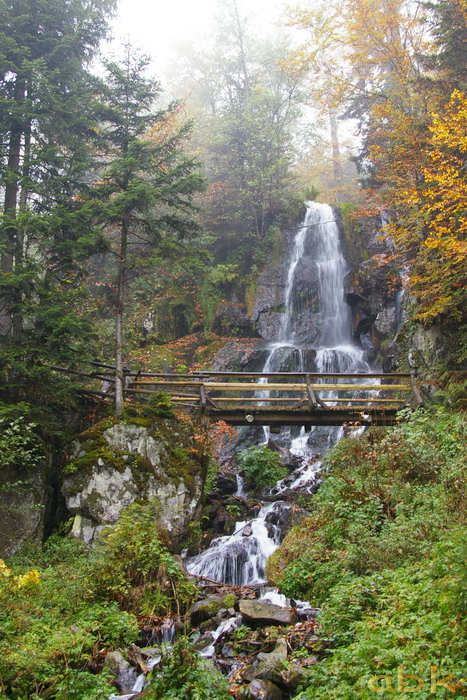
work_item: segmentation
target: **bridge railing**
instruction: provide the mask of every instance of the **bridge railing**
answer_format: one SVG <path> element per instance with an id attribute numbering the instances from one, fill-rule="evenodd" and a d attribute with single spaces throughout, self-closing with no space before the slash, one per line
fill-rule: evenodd
<path id="1" fill-rule="evenodd" d="M 262 424 L 291 425 L 314 424 L 333 425 L 356 421 L 366 424 L 388 424 L 394 420 L 396 412 L 407 406 L 415 407 L 424 403 L 415 374 L 406 373 L 344 373 L 280 372 L 229 372 L 201 371 L 183 374 L 169 373 L 134 372 L 125 367 L 125 395 L 143 400 L 156 392 L 164 392 L 170 395 L 174 405 L 208 414 L 215 420 L 225 420 L 235 425 Z M 58 371 L 69 372 L 99 382 L 82 390 L 86 393 L 110 399 L 114 396 L 115 366 L 93 361 L 94 370 L 88 373 L 56 367 Z"/>

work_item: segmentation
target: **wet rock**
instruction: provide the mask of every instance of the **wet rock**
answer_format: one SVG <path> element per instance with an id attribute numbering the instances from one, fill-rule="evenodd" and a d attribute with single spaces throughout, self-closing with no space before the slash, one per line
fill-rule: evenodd
<path id="1" fill-rule="evenodd" d="M 264 365 L 268 352 L 268 345 L 262 341 L 254 339 L 248 339 L 246 340 L 233 340 L 225 344 L 213 359 L 213 370 L 218 371 L 261 371 Z"/>
<path id="2" fill-rule="evenodd" d="M 195 627 L 201 623 L 210 620 L 219 614 L 221 610 L 235 606 L 237 599 L 235 595 L 231 593 L 221 596 L 210 596 L 203 600 L 197 602 L 189 609 L 190 623 Z"/>
<path id="3" fill-rule="evenodd" d="M 242 536 L 244 537 L 248 537 L 252 535 L 253 531 L 251 523 L 247 523 L 244 527 L 242 532 Z"/>
<path id="4" fill-rule="evenodd" d="M 217 476 L 216 483 L 216 490 L 218 494 L 222 496 L 234 494 L 237 489 L 237 485 L 236 474 L 229 472 L 219 472 Z"/>
<path id="5" fill-rule="evenodd" d="M 221 652 L 222 656 L 226 658 L 233 658 L 235 657 L 235 653 L 234 653 L 232 644 L 224 644 L 222 647 Z"/>
<path id="6" fill-rule="evenodd" d="M 105 659 L 104 666 L 114 677 L 119 688 L 122 692 L 127 692 L 131 691 L 136 681 L 138 675 L 136 671 L 123 656 L 120 651 L 116 650 L 108 653 Z"/>
<path id="7" fill-rule="evenodd" d="M 297 616 L 292 610 L 285 608 L 266 602 L 255 600 L 241 600 L 239 606 L 240 613 L 247 623 L 255 625 L 287 625 L 294 624 L 297 620 Z"/>
<path id="8" fill-rule="evenodd" d="M 389 306 L 378 313 L 375 320 L 374 325 L 376 329 L 380 334 L 384 336 L 388 336 L 396 331 L 397 327 L 396 314 L 396 310 L 395 306 Z"/>
<path id="9" fill-rule="evenodd" d="M 280 681 L 282 668 L 278 665 L 287 660 L 288 650 L 285 638 L 279 638 L 277 641 L 273 651 L 269 653 L 263 653 L 258 654 L 258 663 L 255 674 L 257 678 L 267 680 Z"/>
<path id="10" fill-rule="evenodd" d="M 281 690 L 276 685 L 269 681 L 258 679 L 254 679 L 246 688 L 242 688 L 238 696 L 241 700 L 282 700 L 283 694 Z"/>
<path id="11" fill-rule="evenodd" d="M 278 340 L 282 323 L 283 313 L 280 311 L 267 310 L 260 313 L 258 318 L 257 325 L 258 332 L 262 338 L 274 341 Z"/>
<path id="12" fill-rule="evenodd" d="M 214 641 L 214 637 L 211 633 L 206 632 L 196 639 L 192 644 L 193 648 L 198 651 L 200 651 L 206 647 L 210 646 Z"/>
<path id="13" fill-rule="evenodd" d="M 222 302 L 217 307 L 215 311 L 212 328 L 213 332 L 222 336 L 231 335 L 246 337 L 254 337 L 258 335 L 255 326 L 252 320 L 247 317 L 246 312 L 246 307 L 242 304 L 230 302 Z"/>

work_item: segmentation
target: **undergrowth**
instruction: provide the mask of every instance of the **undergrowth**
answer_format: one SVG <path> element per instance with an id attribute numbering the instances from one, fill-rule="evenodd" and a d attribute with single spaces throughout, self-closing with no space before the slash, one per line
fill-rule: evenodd
<path id="1" fill-rule="evenodd" d="M 107 697 L 114 690 L 102 668 L 105 652 L 118 647 L 124 648 L 136 641 L 138 634 L 138 617 L 150 614 L 163 615 L 170 611 L 184 613 L 194 597 L 195 588 L 186 578 L 178 563 L 169 553 L 158 532 L 151 506 L 133 504 L 120 515 L 118 525 L 104 533 L 100 547 L 91 552 L 76 540 L 54 536 L 41 548 L 30 546 L 8 563 L 0 562 L 0 697 L 16 700 L 46 698 L 90 700 Z"/>
<path id="2" fill-rule="evenodd" d="M 323 483 L 312 501 L 312 515 L 293 528 L 268 563 L 269 578 L 289 596 L 310 600 L 313 605 L 322 606 L 321 627 L 323 660 L 308 671 L 299 698 L 374 698 L 377 692 L 390 693 L 394 697 L 430 698 L 435 693 L 437 697 L 463 697 L 466 691 L 460 680 L 467 675 L 465 629 L 462 625 L 462 613 L 465 609 L 467 576 L 465 562 L 466 483 L 463 471 L 465 462 L 465 415 L 437 408 L 404 415 L 404 421 L 391 430 L 375 429 L 358 438 L 343 439 L 327 456 Z M 445 685 L 437 683 L 450 674 L 452 678 Z M 404 678 L 408 673 L 418 678 Z"/>

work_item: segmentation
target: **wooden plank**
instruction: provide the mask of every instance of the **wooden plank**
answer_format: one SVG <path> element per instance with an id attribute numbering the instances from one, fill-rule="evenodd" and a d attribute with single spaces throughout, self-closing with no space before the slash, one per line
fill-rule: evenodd
<path id="1" fill-rule="evenodd" d="M 198 388 L 202 382 L 198 381 L 161 381 L 135 381 L 133 386 L 143 386 L 178 387 L 189 387 Z"/>
<path id="2" fill-rule="evenodd" d="M 242 401 L 246 402 L 255 403 L 259 406 L 264 402 L 295 402 L 301 397 L 235 397 L 228 397 L 220 396 L 215 398 L 216 402 L 237 402 Z"/>
<path id="3" fill-rule="evenodd" d="M 306 385 L 301 383 L 292 383 L 282 384 L 270 383 L 266 384 L 254 383 L 239 383 L 231 384 L 220 382 L 204 382 L 204 385 L 207 390 L 222 390 L 230 392 L 242 390 L 249 391 L 301 391 L 306 390 Z M 320 383 L 309 385 L 315 391 L 410 391 L 412 387 L 407 384 L 363 384 L 332 384 Z M 197 382 L 133 382 L 134 388 L 150 386 L 169 388 L 167 387 L 182 388 L 191 387 L 195 388 L 201 385 Z"/>
<path id="4" fill-rule="evenodd" d="M 391 409 L 386 411 L 368 412 L 368 418 L 364 418 L 358 411 L 342 409 L 338 411 L 289 411 L 285 415 L 283 410 L 273 411 L 266 411 L 258 410 L 251 414 L 241 408 L 236 409 L 232 408 L 210 413 L 213 420 L 223 420 L 232 425 L 246 425 L 253 426 L 257 425 L 280 426 L 292 425 L 299 426 L 308 426 L 319 425 L 338 426 L 344 423 L 357 423 L 361 425 L 393 425 L 396 421 L 396 409 Z M 246 420 L 248 415 L 251 420 Z"/>
<path id="5" fill-rule="evenodd" d="M 307 389 L 304 384 L 294 383 L 282 384 L 270 383 L 266 384 L 250 383 L 246 383 L 228 384 L 220 382 L 206 382 L 205 385 L 207 389 L 230 391 L 244 390 L 247 391 L 271 390 L 276 391 L 298 391 Z M 411 386 L 407 384 L 399 384 L 389 385 L 383 384 L 379 385 L 341 384 L 331 384 L 322 383 L 310 385 L 314 391 L 379 391 L 387 390 L 396 391 L 411 391 Z"/>
<path id="6" fill-rule="evenodd" d="M 129 372 L 130 376 L 151 377 L 163 379 L 181 379 L 185 378 L 190 379 L 196 378 L 201 379 L 210 379 L 216 377 L 237 379 L 256 378 L 282 378 L 286 379 L 299 378 L 305 378 L 307 373 L 301 372 L 271 372 L 267 373 L 257 372 L 220 372 L 206 371 L 204 372 L 195 372 L 183 374 L 175 373 Z M 396 379 L 405 378 L 410 378 L 410 373 L 308 373 L 313 378 L 381 378 L 392 378 Z"/>

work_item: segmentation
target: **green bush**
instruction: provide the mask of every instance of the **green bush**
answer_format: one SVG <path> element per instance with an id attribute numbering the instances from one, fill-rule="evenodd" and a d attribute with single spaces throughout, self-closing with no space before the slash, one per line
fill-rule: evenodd
<path id="1" fill-rule="evenodd" d="M 228 682 L 214 667 L 211 662 L 201 659 L 197 653 L 191 649 L 186 638 L 181 637 L 175 644 L 170 655 L 165 660 L 160 668 L 152 675 L 150 685 L 145 694 L 146 700 L 180 700 L 184 698 L 192 700 L 227 700 L 231 697 L 228 691 Z"/>
<path id="2" fill-rule="evenodd" d="M 108 697 L 112 690 L 106 675 L 93 673 L 102 664 L 101 651 L 127 646 L 136 641 L 139 630 L 136 615 L 163 614 L 169 611 L 184 612 L 193 599 L 196 588 L 186 577 L 177 560 L 172 557 L 163 543 L 156 524 L 154 507 L 134 504 L 120 515 L 119 523 L 104 534 L 100 547 L 90 551 L 81 543 L 73 539 L 54 536 L 42 547 L 30 545 L 17 555 L 8 566 L 0 559 L 0 688 L 9 700 L 48 698 L 91 700 Z"/>
<path id="3" fill-rule="evenodd" d="M 70 540 L 63 540 L 63 551 L 56 537 L 53 546 L 38 553 L 36 561 L 32 560 L 27 568 L 13 562 L 10 569 L 0 561 L 0 628 L 2 633 L 0 644 L 0 684 L 6 697 L 12 700 L 22 700 L 26 698 L 106 698 L 112 689 L 105 677 L 98 677 L 90 672 L 90 663 L 98 649 L 119 647 L 135 642 L 138 632 L 137 618 L 127 612 L 119 610 L 116 603 L 97 599 L 94 586 L 95 578 L 95 566 L 80 543 Z"/>
<path id="4" fill-rule="evenodd" d="M 148 408 L 153 415 L 164 418 L 175 418 L 175 414 L 172 400 L 169 394 L 162 391 L 154 392 L 149 398 L 148 403 Z"/>
<path id="5" fill-rule="evenodd" d="M 251 486 L 259 489 L 268 486 L 272 486 L 279 480 L 287 476 L 288 472 L 285 466 L 281 465 L 279 454 L 266 446 L 255 446 L 242 451 L 239 456 L 239 461 L 247 479 Z"/>
<path id="6" fill-rule="evenodd" d="M 96 586 L 101 595 L 117 601 L 120 607 L 138 614 L 148 614 L 163 615 L 170 611 L 184 612 L 191 603 L 196 593 L 196 586 L 187 579 L 180 565 L 162 542 L 156 519 L 158 505 L 133 503 L 121 513 L 117 524 L 107 529 L 102 536 L 103 542 L 96 565 Z"/>
<path id="7" fill-rule="evenodd" d="M 407 697 L 405 692 L 398 692 L 398 675 L 414 674 L 423 679 L 424 689 L 411 694 L 416 698 L 431 698 L 430 665 L 436 666 L 439 679 L 451 673 L 459 680 L 466 675 L 465 630 L 460 621 L 466 606 L 465 584 L 467 580 L 465 533 L 466 500 L 464 415 L 434 408 L 401 415 L 404 421 L 390 430 L 374 429 L 357 439 L 343 439 L 326 457 L 323 483 L 311 502 L 312 515 L 290 531 L 281 546 L 268 561 L 268 575 L 288 596 L 307 599 L 323 608 L 320 619 L 323 659 L 307 671 L 300 699 L 319 698 L 371 699 L 376 693 L 367 686 L 370 679 L 377 675 L 388 676 L 384 682 L 392 684 L 394 697 Z M 436 692 L 437 697 L 461 697 L 463 690 L 456 686 L 459 696 L 440 686 Z"/>

